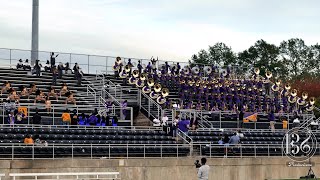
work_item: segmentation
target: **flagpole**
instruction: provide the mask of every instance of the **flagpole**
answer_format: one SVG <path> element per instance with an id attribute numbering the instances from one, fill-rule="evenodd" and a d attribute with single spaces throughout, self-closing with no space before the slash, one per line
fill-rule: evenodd
<path id="1" fill-rule="evenodd" d="M 38 39 L 39 33 L 39 0 L 33 0 L 32 17 L 32 34 L 31 51 L 31 65 L 34 65 L 36 60 L 38 59 L 38 53 L 39 37 Z"/>

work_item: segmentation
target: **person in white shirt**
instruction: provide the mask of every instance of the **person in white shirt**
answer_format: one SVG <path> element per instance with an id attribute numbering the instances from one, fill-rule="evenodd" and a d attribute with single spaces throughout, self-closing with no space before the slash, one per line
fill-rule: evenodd
<path id="1" fill-rule="evenodd" d="M 161 125 L 163 126 L 167 126 L 168 120 L 168 118 L 165 114 L 162 118 L 162 122 Z"/>
<path id="2" fill-rule="evenodd" d="M 209 178 L 209 172 L 210 168 L 207 164 L 206 166 L 206 160 L 207 162 L 206 158 L 202 158 L 201 161 L 202 166 L 200 167 L 198 171 L 198 175 L 196 176 L 198 176 L 198 180 L 208 180 Z"/>
<path id="3" fill-rule="evenodd" d="M 153 121 L 153 126 L 160 126 L 160 120 L 155 118 Z"/>

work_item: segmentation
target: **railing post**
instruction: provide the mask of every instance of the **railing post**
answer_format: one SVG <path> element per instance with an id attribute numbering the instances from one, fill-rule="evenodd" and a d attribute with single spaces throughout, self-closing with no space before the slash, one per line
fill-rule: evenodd
<path id="1" fill-rule="evenodd" d="M 27 108 L 28 118 L 28 126 L 30 123 L 30 109 L 29 104 Z"/>
<path id="2" fill-rule="evenodd" d="M 12 49 L 10 49 L 10 68 L 11 70 L 12 60 Z"/>
<path id="3" fill-rule="evenodd" d="M 222 128 L 221 125 L 222 127 L 221 116 L 221 110 L 219 113 L 219 118 L 220 130 Z"/>
<path id="4" fill-rule="evenodd" d="M 88 74 L 90 74 L 89 68 L 90 70 L 89 66 L 90 66 L 89 60 L 90 62 L 89 58 L 90 60 L 90 55 L 88 55 Z"/>
<path id="5" fill-rule="evenodd" d="M 150 99 L 148 99 L 148 117 L 150 117 Z"/>
<path id="6" fill-rule="evenodd" d="M 130 112 L 131 116 L 130 120 L 131 118 L 131 126 L 133 126 L 133 109 L 134 108 L 130 107 L 131 114 Z"/>
<path id="7" fill-rule="evenodd" d="M 55 107 L 54 105 L 52 109 L 53 115 L 53 122 L 52 122 L 54 126 L 55 124 Z"/>
<path id="8" fill-rule="evenodd" d="M 5 124 L 5 106 L 3 102 L 2 106 L 3 112 L 2 110 L 3 120 L 3 124 Z"/>
<path id="9" fill-rule="evenodd" d="M 108 56 L 106 56 L 106 74 L 108 74 Z M 104 84 L 103 83 L 103 85 L 104 85 Z"/>

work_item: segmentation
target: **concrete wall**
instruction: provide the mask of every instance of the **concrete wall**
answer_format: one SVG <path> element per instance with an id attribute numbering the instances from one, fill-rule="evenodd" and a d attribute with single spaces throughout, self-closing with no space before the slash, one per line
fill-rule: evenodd
<path id="1" fill-rule="evenodd" d="M 94 160 L 79 159 L 57 160 L 4 160 L 0 161 L 0 173 L 18 172 L 22 173 L 31 172 L 37 173 L 42 172 L 86 172 L 99 171 L 103 172 L 110 171 L 119 171 L 123 180 L 196 180 L 196 170 L 193 164 L 195 159 L 186 157 L 182 159 L 142 159 L 108 160 L 104 159 Z M 290 161 L 286 158 L 232 158 L 228 159 L 219 158 L 215 159 L 209 159 L 208 163 L 211 167 L 210 180 L 259 180 L 270 179 L 293 178 L 298 178 L 307 174 L 309 168 L 293 167 L 287 167 L 286 162 Z M 311 159 L 315 164 L 313 169 L 316 175 L 320 176 L 320 157 Z"/>

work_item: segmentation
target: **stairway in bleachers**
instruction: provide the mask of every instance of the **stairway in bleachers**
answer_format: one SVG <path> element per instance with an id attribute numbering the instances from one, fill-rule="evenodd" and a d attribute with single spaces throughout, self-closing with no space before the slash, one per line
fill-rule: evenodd
<path id="1" fill-rule="evenodd" d="M 31 123 L 31 118 L 34 113 L 36 108 L 39 108 L 39 113 L 42 117 L 42 124 L 60 124 L 62 112 L 67 108 L 72 111 L 72 110 L 77 109 L 78 113 L 82 113 L 88 114 L 92 112 L 97 105 L 93 97 L 87 96 L 87 86 L 86 81 L 82 80 L 82 86 L 78 87 L 75 79 L 73 74 L 64 74 L 62 79 L 57 79 L 57 85 L 53 87 L 57 90 L 55 91 L 60 91 L 62 82 L 66 82 L 69 89 L 74 92 L 74 96 L 77 102 L 77 107 L 69 103 L 66 107 L 65 102 L 66 97 L 63 96 L 58 98 L 58 101 L 53 97 L 50 98 L 52 104 L 55 108 L 54 112 L 47 114 L 44 102 L 38 103 L 34 106 L 34 101 L 35 95 L 31 95 L 29 100 L 27 97 L 22 97 L 20 100 L 20 106 L 29 107 L 30 114 L 28 115 L 28 119 Z M 46 95 L 52 83 L 52 78 L 51 73 L 46 72 L 42 72 L 42 76 L 40 77 L 29 75 L 27 71 L 21 70 L 0 68 L 0 82 L 3 83 L 6 81 L 9 81 L 14 89 L 19 93 L 20 93 L 19 87 L 22 85 L 29 88 L 30 84 L 35 83 L 38 89 L 42 90 Z M 7 116 L 5 113 L 1 113 L 0 118 L 2 124 L 4 119 L 7 124 Z M 8 97 L 8 93 L 2 93 L 1 99 L 4 100 Z M 54 121 L 51 120 L 54 118 Z"/>

